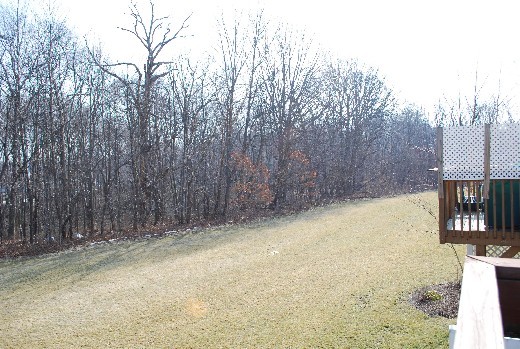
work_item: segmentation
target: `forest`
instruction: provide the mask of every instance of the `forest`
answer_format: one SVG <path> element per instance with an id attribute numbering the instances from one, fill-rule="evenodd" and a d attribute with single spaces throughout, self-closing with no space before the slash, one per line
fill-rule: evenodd
<path id="1" fill-rule="evenodd" d="M 64 21 L 50 14 L 42 19 L 32 16 L 21 7 L 0 6 L 0 241 L 4 243 L 22 242 L 28 244 L 59 243 L 84 236 L 130 231 L 143 231 L 154 226 L 186 225 L 195 222 L 226 222 L 238 217 L 291 211 L 337 200 L 388 195 L 432 188 L 436 177 L 426 170 L 434 165 L 434 128 L 420 107 L 403 105 L 376 69 L 357 61 L 336 58 L 315 48 L 310 37 L 283 24 L 272 24 L 260 12 L 247 22 L 218 23 L 216 49 L 204 59 L 167 56 L 165 48 L 182 44 L 189 22 L 173 23 L 158 14 L 150 2 L 149 16 L 144 16 L 137 6 L 131 7 L 127 27 L 122 28 L 145 53 L 142 62 L 115 62 L 98 47 L 77 36 Z"/>

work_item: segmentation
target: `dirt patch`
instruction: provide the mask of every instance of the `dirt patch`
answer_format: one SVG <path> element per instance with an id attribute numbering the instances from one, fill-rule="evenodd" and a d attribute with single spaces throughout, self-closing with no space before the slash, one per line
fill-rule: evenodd
<path id="1" fill-rule="evenodd" d="M 199 220 L 191 223 L 183 224 L 167 223 L 154 226 L 148 226 L 138 231 L 125 230 L 116 232 L 110 231 L 101 234 L 98 232 L 90 233 L 80 232 L 80 238 L 76 237 L 59 242 L 53 238 L 51 241 L 42 238 L 38 239 L 35 243 L 31 244 L 26 241 L 14 240 L 16 241 L 2 241 L 0 238 L 0 260 L 7 259 L 12 259 L 22 257 L 31 257 L 59 252 L 76 249 L 81 249 L 95 244 L 114 243 L 130 240 L 137 241 L 153 238 L 159 238 L 169 236 L 182 236 L 187 234 L 199 232 L 207 228 L 228 226 L 232 225 L 237 226 L 243 224 L 248 224 L 276 217 L 280 217 L 287 216 L 308 210 L 312 206 L 306 206 L 295 210 L 283 209 L 276 212 L 273 210 L 266 210 L 259 212 L 252 210 L 241 211 L 230 214 L 229 219 Z"/>
<path id="2" fill-rule="evenodd" d="M 177 237 L 199 232 L 213 226 L 209 223 L 199 225 L 193 224 L 176 225 L 173 229 L 171 226 L 160 225 L 153 227 L 149 227 L 145 230 L 135 232 L 131 231 L 107 232 L 103 234 L 95 233 L 82 235 L 71 240 L 66 240 L 61 242 L 55 241 L 48 241 L 41 239 L 35 243 L 31 244 L 23 241 L 12 241 L 0 242 L 0 260 L 5 259 L 12 259 L 22 257 L 31 257 L 59 252 L 71 250 L 79 250 L 93 245 L 108 244 L 113 244 L 128 241 L 136 241 L 173 236 Z M 214 222 L 210 223 L 214 223 L 213 227 L 220 226 Z M 225 223 L 216 222 L 223 226 Z M 239 220 L 238 223 L 243 223 Z"/>
<path id="3" fill-rule="evenodd" d="M 450 282 L 441 284 L 428 286 L 420 289 L 411 294 L 410 299 L 410 303 L 420 310 L 430 316 L 439 316 L 447 318 L 453 318 L 457 317 L 459 302 L 461 286 L 460 282 Z"/>

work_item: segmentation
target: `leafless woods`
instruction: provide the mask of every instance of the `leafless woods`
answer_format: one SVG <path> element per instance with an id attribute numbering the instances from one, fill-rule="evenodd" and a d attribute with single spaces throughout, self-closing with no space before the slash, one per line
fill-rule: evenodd
<path id="1" fill-rule="evenodd" d="M 0 240 L 5 241 L 22 240 L 30 243 L 72 239 L 75 233 L 101 234 L 162 224 L 183 224 L 198 220 L 218 220 L 248 211 L 295 209 L 322 202 L 354 196 L 372 196 L 410 190 L 430 182 L 426 170 L 433 162 L 433 131 L 421 111 L 412 107 L 401 109 L 396 107 L 395 96 L 377 71 L 354 61 L 338 61 L 312 49 L 310 39 L 283 26 L 270 25 L 261 13 L 247 22 L 219 23 L 217 49 L 211 58 L 196 61 L 166 56 L 164 48 L 181 44 L 189 19 L 175 27 L 165 18 L 158 16 L 151 4 L 151 17 L 145 18 L 135 6 L 131 8 L 130 25 L 123 29 L 147 52 L 142 62 L 109 62 L 98 49 L 88 46 L 74 35 L 65 23 L 50 15 L 43 19 L 32 19 L 21 8 L 1 7 L 0 27 Z"/>

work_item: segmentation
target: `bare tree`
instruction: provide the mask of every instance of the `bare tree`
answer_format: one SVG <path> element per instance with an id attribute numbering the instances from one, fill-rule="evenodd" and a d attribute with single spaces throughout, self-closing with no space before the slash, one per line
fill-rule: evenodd
<path id="1" fill-rule="evenodd" d="M 317 76 L 318 62 L 318 55 L 311 53 L 311 42 L 306 39 L 305 35 L 293 35 L 287 30 L 282 29 L 276 33 L 275 38 L 273 56 L 270 65 L 266 66 L 263 78 L 267 108 L 266 112 L 273 132 L 276 163 L 274 174 L 274 195 L 273 204 L 277 209 L 286 203 L 288 190 L 289 172 L 291 153 L 296 150 L 295 146 L 298 138 L 302 136 L 301 132 L 305 127 L 316 115 L 313 110 L 313 103 L 319 87 Z"/>
<path id="2" fill-rule="evenodd" d="M 135 4 L 131 5 L 130 12 L 133 22 L 132 28 L 119 28 L 134 36 L 146 51 L 146 59 L 142 70 L 136 63 L 122 62 L 110 64 L 98 61 L 95 55 L 90 54 L 94 61 L 101 69 L 121 82 L 128 91 L 128 95 L 137 114 L 137 121 L 138 133 L 135 140 L 138 146 L 133 163 L 136 176 L 135 181 L 136 191 L 135 195 L 137 216 L 141 225 L 145 225 L 150 212 L 151 200 L 156 201 L 154 205 L 156 220 L 164 214 L 160 212 L 162 205 L 158 202 L 160 194 L 154 186 L 154 181 L 150 176 L 149 160 L 151 148 L 150 139 L 150 122 L 153 100 L 153 87 L 158 80 L 167 75 L 172 68 L 172 62 L 159 60 L 161 53 L 171 42 L 180 37 L 182 31 L 187 28 L 188 16 L 177 29 L 172 31 L 168 22 L 168 17 L 159 17 L 155 12 L 154 2 L 150 1 L 150 19 L 145 19 Z M 123 66 L 133 70 L 134 74 L 132 78 L 119 74 L 115 68 Z M 134 228 L 137 228 L 138 221 L 134 221 Z"/>
<path id="3" fill-rule="evenodd" d="M 246 57 L 243 38 L 245 31 L 237 21 L 229 29 L 225 23 L 220 22 L 219 28 L 220 54 L 221 66 L 216 78 L 216 85 L 219 92 L 217 95 L 219 108 L 220 112 L 221 136 L 222 143 L 220 147 L 220 163 L 218 168 L 217 187 L 215 202 L 215 214 L 221 214 L 226 217 L 230 197 L 231 181 L 230 163 L 233 146 L 233 142 L 234 127 L 237 123 L 237 119 L 238 109 L 242 101 L 239 97 L 239 88 L 238 83 L 245 65 Z"/>
<path id="4" fill-rule="evenodd" d="M 21 180 L 29 180 L 27 169 L 30 154 L 27 148 L 27 131 L 26 124 L 28 120 L 26 111 L 28 99 L 27 90 L 31 80 L 38 66 L 38 53 L 35 49 L 34 42 L 31 38 L 35 29 L 27 19 L 24 8 L 19 5 L 15 8 L 1 8 L 2 14 L 0 33 L 0 74 L 1 86 L 7 99 L 5 106 L 3 152 L 4 157 L 0 171 L 0 183 L 5 183 L 4 190 L 7 190 L 7 213 L 8 217 L 7 238 L 12 240 L 21 219 L 16 214 L 20 201 L 16 199 L 20 193 Z M 2 177 L 10 171 L 9 180 L 3 181 Z M 0 225 L 0 235 L 3 235 L 3 219 Z"/>
<path id="5" fill-rule="evenodd" d="M 206 177 L 200 189 L 197 186 L 197 169 L 205 170 L 209 164 L 197 160 L 206 157 L 207 149 L 202 148 L 203 144 L 208 144 L 211 138 L 211 134 L 207 134 L 205 129 L 208 125 L 207 116 L 207 107 L 213 100 L 212 95 L 205 91 L 206 77 L 205 70 L 199 71 L 186 60 L 178 65 L 178 69 L 169 76 L 172 90 L 172 100 L 175 104 L 173 119 L 175 123 L 172 137 L 176 137 L 173 141 L 171 148 L 174 156 L 179 147 L 179 157 L 171 157 L 170 163 L 179 163 L 171 173 L 172 188 L 174 199 L 174 214 L 179 223 L 189 223 L 196 206 L 196 192 L 202 192 L 207 198 L 208 192 Z"/>
<path id="6" fill-rule="evenodd" d="M 387 87 L 385 83 L 373 69 L 360 67 L 356 62 L 340 61 L 333 65 L 330 65 L 324 76 L 327 93 L 323 95 L 325 99 L 324 103 L 327 107 L 327 113 L 333 125 L 331 138 L 336 140 L 339 152 L 331 162 L 337 174 L 331 177 L 336 181 L 333 185 L 338 187 L 334 190 L 340 195 L 351 195 L 362 188 L 365 182 L 363 169 L 375 148 L 376 141 L 383 136 L 388 118 L 393 112 L 393 99 L 392 92 Z"/>

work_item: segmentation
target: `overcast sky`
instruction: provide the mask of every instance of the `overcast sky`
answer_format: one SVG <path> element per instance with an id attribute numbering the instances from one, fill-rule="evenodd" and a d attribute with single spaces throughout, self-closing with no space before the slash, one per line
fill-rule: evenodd
<path id="1" fill-rule="evenodd" d="M 478 86 L 483 86 L 483 93 L 498 92 L 500 83 L 502 96 L 513 96 L 520 93 L 520 46 L 518 36 L 520 32 L 520 3 L 515 1 L 445 0 L 428 1 L 412 0 L 314 0 L 213 0 L 155 0 L 159 12 L 172 18 L 173 26 L 192 12 L 188 33 L 194 35 L 182 44 L 210 46 L 209 39 L 215 31 L 215 22 L 222 12 L 232 14 L 235 9 L 245 11 L 264 8 L 267 17 L 281 19 L 297 29 L 304 29 L 313 35 L 323 48 L 345 58 L 356 58 L 363 63 L 377 68 L 400 98 L 424 107 L 429 111 L 444 95 L 450 96 L 470 93 L 475 83 L 475 74 L 478 70 Z M 67 17 L 70 24 L 75 27 L 79 35 L 86 33 L 101 40 L 106 50 L 110 50 L 113 57 L 119 58 L 129 54 L 127 49 L 135 46 L 135 40 L 115 27 L 131 24 L 128 14 L 129 0 L 44 0 L 38 3 L 54 2 L 62 15 Z M 146 0 L 137 0 L 138 4 L 143 3 L 148 4 Z"/>

